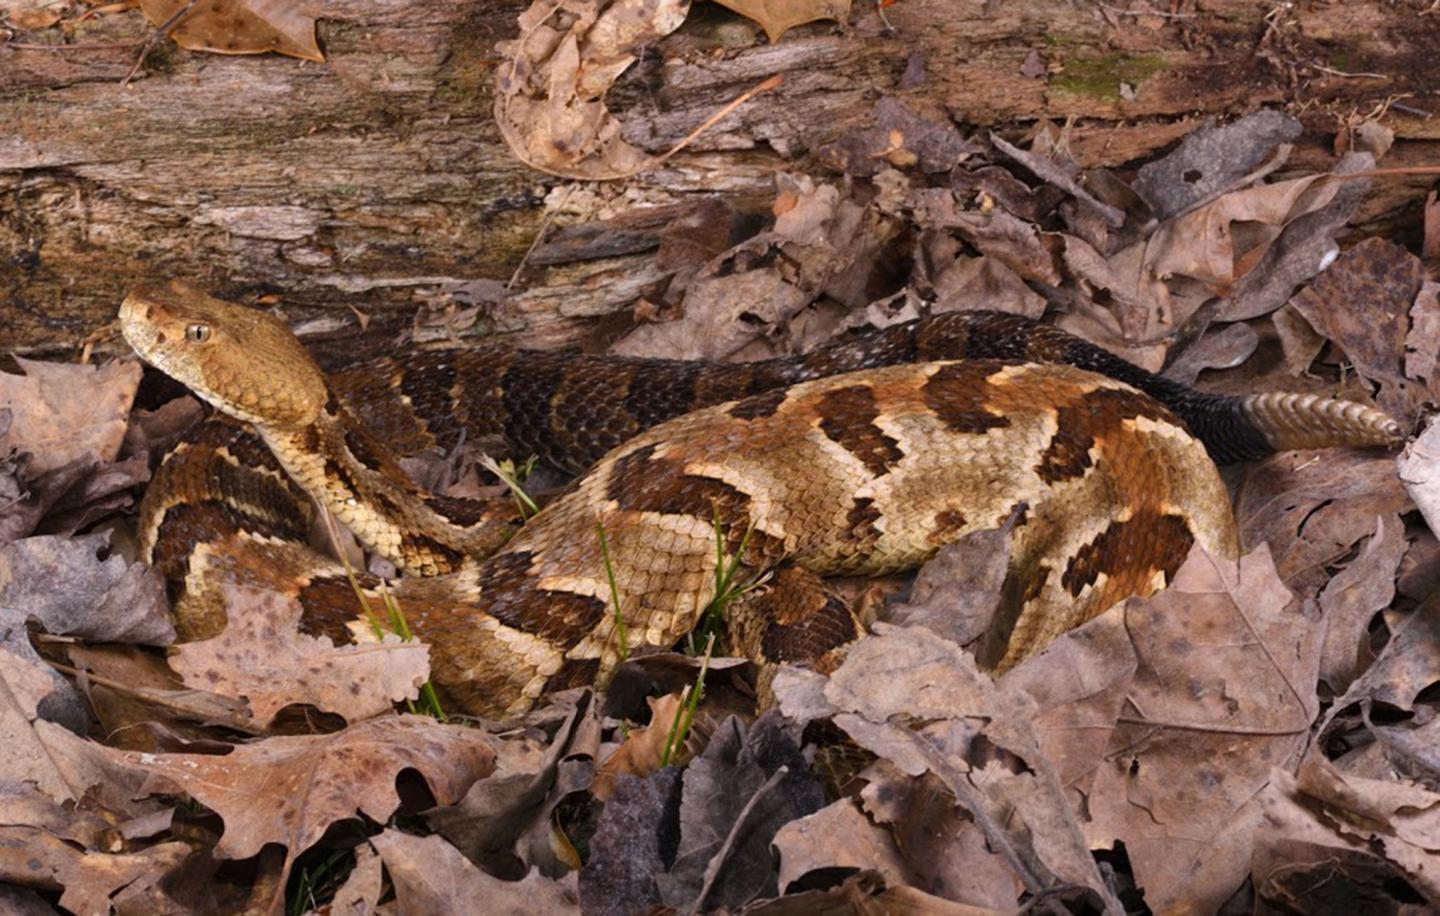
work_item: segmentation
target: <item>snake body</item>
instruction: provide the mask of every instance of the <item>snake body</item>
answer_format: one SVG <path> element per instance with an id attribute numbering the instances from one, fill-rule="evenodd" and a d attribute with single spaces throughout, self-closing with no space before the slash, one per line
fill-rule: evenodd
<path id="1" fill-rule="evenodd" d="M 671 645 L 693 627 L 714 593 L 721 553 L 735 554 L 750 573 L 773 572 L 769 587 L 738 609 L 732 628 L 753 654 L 828 665 L 858 633 L 854 622 L 818 585 L 820 575 L 882 573 L 912 568 L 958 537 L 1017 517 L 999 619 L 977 651 L 982 666 L 1002 671 L 1122 599 L 1163 588 L 1195 543 L 1224 558 L 1238 553 L 1234 521 L 1215 464 L 1297 447 L 1393 444 L 1400 435 L 1394 420 L 1360 404 L 1289 395 L 1212 397 L 1154 376 L 1063 332 L 1007 314 L 958 312 L 890 328 L 800 356 L 735 367 L 494 349 L 419 353 L 407 363 L 381 361 L 327 379 L 280 320 L 171 283 L 138 288 L 121 307 L 121 328 L 138 354 L 250 428 L 211 426 L 166 464 L 147 494 L 141 520 L 157 561 L 199 593 L 209 578 L 289 578 L 311 605 L 354 609 L 330 567 L 293 542 L 305 519 L 294 499 L 296 485 L 347 523 L 364 542 L 408 572 L 398 594 L 415 631 L 431 644 L 435 681 L 472 713 L 496 716 L 522 712 L 547 689 L 605 678 L 627 649 Z M 400 470 L 397 454 L 463 440 L 585 474 L 503 545 L 512 528 L 467 504 L 428 497 Z"/>

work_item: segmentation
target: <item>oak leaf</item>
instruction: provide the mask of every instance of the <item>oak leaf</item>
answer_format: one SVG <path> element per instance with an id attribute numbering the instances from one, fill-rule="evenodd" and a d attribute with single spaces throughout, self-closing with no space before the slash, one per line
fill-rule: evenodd
<path id="1" fill-rule="evenodd" d="M 1106 755 L 1109 764 L 1097 770 L 1088 797 L 1087 835 L 1093 847 L 1123 842 L 1146 899 L 1158 912 L 1189 904 L 1206 911 L 1216 909 L 1236 890 L 1249 867 L 1254 831 L 1262 815 L 1257 799 L 1275 767 L 1293 767 L 1305 749 L 1320 705 L 1315 691 L 1323 634 L 1319 616 L 1286 588 L 1264 546 L 1235 564 L 1193 550 L 1167 589 L 1148 599 L 1129 599 L 1121 609 L 1139 661 Z"/>
<path id="2" fill-rule="evenodd" d="M 100 787 L 99 795 L 117 810 L 122 810 L 139 789 L 139 779 L 109 758 L 107 749 L 81 738 L 55 723 L 39 718 L 39 706 L 53 687 L 50 671 L 39 663 L 0 648 L 0 736 L 0 771 L 8 779 L 33 783 L 49 798 L 62 802 L 82 799 L 95 787 Z"/>
<path id="3" fill-rule="evenodd" d="M 34 476 L 91 454 L 104 462 L 116 459 L 127 427 L 127 417 L 141 377 L 140 365 L 135 361 L 113 362 L 102 367 L 34 361 L 16 357 L 25 375 L 0 374 L 0 412 L 8 411 L 10 418 L 9 430 L 0 436 L 0 457 L 13 447 L 32 454 L 26 473 Z"/>
<path id="4" fill-rule="evenodd" d="M 393 703 L 415 698 L 429 675 L 428 646 L 417 642 L 405 642 L 392 635 L 376 644 L 337 646 L 325 636 L 309 636 L 298 631 L 303 608 L 295 601 L 270 591 L 226 584 L 222 589 L 229 625 L 215 638 L 178 646 L 170 664 L 188 686 L 248 701 L 256 726 L 263 729 L 283 707 L 292 704 L 310 704 L 353 722 L 389 711 Z"/>
<path id="5" fill-rule="evenodd" d="M 191 854 L 191 847 L 185 842 L 166 842 L 131 853 L 110 853 L 79 848 L 44 830 L 28 826 L 4 825 L 0 827 L 0 880 L 50 890 L 63 889 L 59 904 L 72 913 L 107 913 L 112 911 L 112 895 L 141 883 L 156 884 Z"/>
<path id="6" fill-rule="evenodd" d="M 170 30 L 169 34 L 181 48 L 237 55 L 273 52 L 322 63 L 325 59 L 316 42 L 315 23 L 318 12 L 315 4 L 294 0 L 207 0 L 192 7 Z M 158 26 L 167 22 L 186 7 L 190 0 L 140 0 L 140 6 L 151 23 Z"/>
<path id="7" fill-rule="evenodd" d="M 114 761 L 147 775 L 146 792 L 182 792 L 219 814 L 226 828 L 214 854 L 220 858 L 244 859 L 257 854 L 268 842 L 286 846 L 291 859 L 318 841 L 332 823 L 361 814 L 384 824 L 401 804 L 395 785 L 396 776 L 407 767 L 421 773 L 439 804 L 454 804 L 474 782 L 491 772 L 494 756 L 488 736 L 479 730 L 446 725 L 415 715 L 366 720 L 337 733 L 317 736 L 279 736 L 244 745 L 223 756 L 179 753 L 164 754 L 106 751 Z"/>
<path id="8" fill-rule="evenodd" d="M 966 808 L 983 830 L 989 847 L 1004 856 L 1006 866 L 1027 885 L 1040 886 L 1046 881 L 1085 887 L 1113 902 L 1090 854 L 1079 819 L 1067 803 L 1054 766 L 1042 752 L 1033 729 L 1034 703 L 1021 692 L 1000 689 L 976 667 L 973 655 L 922 627 L 903 628 L 883 623 L 852 646 L 843 665 L 828 677 L 786 666 L 777 673 L 773 689 L 784 714 L 802 721 L 827 716 L 861 745 L 913 779 L 932 773 L 958 804 Z M 1015 760 L 1009 766 L 996 759 L 997 750 Z"/>
<path id="9" fill-rule="evenodd" d="M 1254 873 L 1257 891 L 1264 897 L 1280 897 L 1293 911 L 1320 912 L 1337 904 L 1314 900 L 1315 908 L 1294 909 L 1296 890 L 1302 898 L 1322 886 L 1325 901 L 1345 901 L 1355 885 L 1367 893 L 1349 899 L 1373 898 L 1360 906 L 1373 912 L 1384 908 L 1377 897 L 1397 891 L 1409 899 L 1417 889 L 1433 908 L 1440 900 L 1440 852 L 1440 795 L 1409 781 L 1371 779 L 1344 774 L 1318 754 L 1309 756 L 1295 774 L 1277 768 L 1259 799 L 1266 816 L 1258 829 Z M 1406 905 L 1397 903 L 1391 911 L 1405 911 Z"/>
<path id="10" fill-rule="evenodd" d="M 776 834 L 773 842 L 780 858 L 778 885 L 782 893 L 794 881 L 815 870 L 836 868 L 871 869 L 880 873 L 891 886 L 916 883 L 889 832 L 871 823 L 856 807 L 853 799 L 841 798 L 819 811 L 784 825 Z"/>
<path id="11" fill-rule="evenodd" d="M 561 881 L 548 878 L 533 870 L 520 881 L 501 880 L 478 869 L 440 836 L 417 837 L 392 829 L 371 838 L 370 843 L 379 854 L 395 888 L 396 900 L 400 916 L 442 913 L 483 913 L 495 916 L 526 916 L 533 913 L 558 914 L 580 914 L 574 873 Z"/>
<path id="12" fill-rule="evenodd" d="M 852 0 L 714 0 L 720 4 L 760 24 L 765 31 L 770 42 L 775 43 L 791 28 L 814 21 L 831 19 L 843 24 L 848 20 Z"/>

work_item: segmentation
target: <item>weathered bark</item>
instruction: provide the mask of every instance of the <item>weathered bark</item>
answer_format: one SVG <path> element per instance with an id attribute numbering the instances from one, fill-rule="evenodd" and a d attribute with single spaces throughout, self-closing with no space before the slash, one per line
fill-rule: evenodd
<path id="1" fill-rule="evenodd" d="M 143 78 L 122 87 L 137 50 L 145 30 L 138 13 L 103 16 L 84 24 L 72 50 L 35 49 L 46 34 L 22 33 L 0 47 L 0 321 L 7 350 L 33 353 L 64 349 L 109 320 L 128 286 L 156 276 L 184 276 L 232 297 L 278 292 L 297 318 L 314 308 L 351 323 L 350 305 L 375 317 L 374 327 L 393 328 L 446 284 L 511 276 L 541 226 L 546 193 L 565 182 L 524 168 L 507 151 L 492 118 L 495 41 L 512 35 L 521 4 L 491 0 L 331 0 L 320 27 L 329 62 L 318 65 L 277 57 L 228 58 L 165 48 L 149 57 Z M 1019 133 L 1040 118 L 1068 126 L 1068 147 L 1083 164 L 1119 165 L 1144 157 L 1192 129 L 1201 118 L 1277 105 L 1297 112 L 1307 127 L 1293 164 L 1323 168 L 1343 119 L 1403 96 L 1384 116 L 1398 140 L 1385 165 L 1440 162 L 1439 97 L 1440 16 L 1419 16 L 1425 4 L 1353 3 L 1286 8 L 1269 3 L 1211 0 L 1171 16 L 1116 12 L 1141 2 L 904 0 L 885 9 L 891 33 L 869 0 L 858 0 L 846 30 L 824 22 L 794 30 L 772 47 L 744 19 L 698 0 L 682 30 L 654 46 L 610 94 L 631 142 L 655 153 L 666 149 L 742 91 L 774 73 L 785 75 L 784 86 L 749 102 L 661 170 L 620 183 L 556 192 L 594 219 L 613 217 L 629 229 L 532 252 L 519 296 L 493 322 L 543 345 L 573 341 L 606 314 L 624 313 L 666 279 L 652 255 L 664 216 L 641 208 L 719 191 L 757 207 L 765 205 L 775 169 L 822 172 L 809 152 L 849 128 L 864 125 L 876 97 L 891 92 L 968 124 Z M 1382 183 L 1364 216 L 1372 231 L 1417 225 L 1425 181 Z M 1048 72 L 1027 77 L 1021 66 L 1033 52 Z"/>

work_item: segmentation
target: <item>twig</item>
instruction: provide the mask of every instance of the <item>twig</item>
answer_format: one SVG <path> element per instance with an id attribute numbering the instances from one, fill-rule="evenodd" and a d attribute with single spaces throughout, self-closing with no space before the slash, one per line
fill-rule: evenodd
<path id="1" fill-rule="evenodd" d="M 999 854 L 1014 872 L 1029 893 L 1038 895 L 1046 890 L 1046 886 L 1022 858 L 1006 832 L 991 816 L 971 783 L 926 739 L 908 730 L 903 732 L 912 744 L 926 759 L 927 766 L 941 779 L 972 816 L 984 835 L 991 849 Z"/>
<path id="2" fill-rule="evenodd" d="M 1316 64 L 1309 64 L 1311 68 L 1330 74 L 1346 78 L 1365 78 L 1386 80 L 1390 78 L 1384 74 L 1369 72 L 1348 72 Z"/>
<path id="3" fill-rule="evenodd" d="M 887 18 L 885 11 L 885 7 L 887 4 L 887 0 L 875 0 L 876 12 L 884 25 L 887 32 L 894 35 L 897 31 Z M 888 1 L 893 3 L 893 0 Z"/>
<path id="4" fill-rule="evenodd" d="M 158 42 L 168 36 L 169 31 L 188 15 L 198 2 L 198 0 L 190 0 L 148 36 L 134 64 L 129 72 L 121 82 L 121 87 L 126 86 L 141 68 L 146 57 Z"/>
<path id="5" fill-rule="evenodd" d="M 778 87 L 783 83 L 783 74 L 776 74 L 746 91 L 724 106 L 665 153 L 647 160 L 632 170 L 599 174 L 579 174 L 557 170 L 542 163 L 534 162 L 520 155 L 521 161 L 535 170 L 567 179 L 591 181 L 620 180 L 629 179 L 649 171 L 665 162 L 688 146 L 702 133 L 756 95 Z"/>
<path id="6" fill-rule="evenodd" d="M 669 150 L 644 167 L 647 170 L 666 161 L 685 148 L 704 132 L 749 100 L 759 94 L 779 87 L 783 82 L 783 74 L 775 74 L 740 95 L 720 109 Z"/>
<path id="7" fill-rule="evenodd" d="M 505 286 L 507 290 L 512 289 L 520 276 L 530 257 L 545 237 L 557 214 L 567 203 L 576 185 L 568 185 L 560 198 L 545 216 L 539 229 Z"/>
<path id="8" fill-rule="evenodd" d="M 0 44 L 0 49 L 8 48 L 26 50 L 57 52 L 77 50 L 114 50 L 127 49 L 143 43 L 139 40 L 125 42 L 104 42 L 56 44 L 9 42 Z"/>
<path id="9" fill-rule="evenodd" d="M 735 845 L 748 817 L 762 797 L 772 790 L 788 773 L 788 766 L 782 764 L 753 794 L 737 817 L 720 849 L 707 865 L 702 887 L 689 912 L 693 915 L 700 912 L 706 898 L 717 878 L 720 870 Z"/>
<path id="10" fill-rule="evenodd" d="M 1433 117 L 1433 113 L 1427 111 L 1414 106 L 1407 105 L 1399 102 L 1392 102 L 1390 106 L 1393 109 L 1424 118 L 1427 120 Z"/>

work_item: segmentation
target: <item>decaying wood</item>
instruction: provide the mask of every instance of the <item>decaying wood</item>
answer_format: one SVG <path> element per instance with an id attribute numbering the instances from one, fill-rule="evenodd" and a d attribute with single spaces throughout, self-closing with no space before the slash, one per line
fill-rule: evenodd
<path id="1" fill-rule="evenodd" d="M 1234 0 L 1188 3 L 901 0 L 880 14 L 873 3 L 857 3 L 845 29 L 823 22 L 797 28 L 770 46 L 756 26 L 716 6 L 697 2 L 683 28 L 650 48 L 608 97 L 631 143 L 656 154 L 678 141 L 735 96 L 771 75 L 784 75 L 782 87 L 753 99 L 660 170 L 622 182 L 573 184 L 526 169 L 506 149 L 492 118 L 495 41 L 513 36 L 522 4 L 489 0 L 334 1 L 325 5 L 319 33 L 329 61 L 318 65 L 280 57 L 228 58 L 159 47 L 134 83 L 121 85 L 147 32 L 138 12 L 101 15 L 81 25 L 72 48 L 44 47 L 58 32 L 13 33 L 0 47 L 0 321 L 8 350 L 25 353 L 62 351 L 109 320 L 128 286 L 161 275 L 185 277 L 233 297 L 277 293 L 296 317 L 325 316 L 314 328 L 337 330 L 356 322 L 350 306 L 373 316 L 372 329 L 395 329 L 421 304 L 453 304 L 447 290 L 477 279 L 508 280 L 546 220 L 546 201 L 565 206 L 549 226 L 599 222 L 580 242 L 573 229 L 534 248 L 517 285 L 528 291 L 483 315 L 478 327 L 520 332 L 542 346 L 573 342 L 607 315 L 623 316 L 666 281 L 653 255 L 664 219 L 646 208 L 722 191 L 739 207 L 765 208 L 777 169 L 824 174 L 811 152 L 847 129 L 863 126 L 881 94 L 1019 139 L 1039 121 L 1054 124 L 1083 165 L 1124 165 L 1170 144 L 1207 116 L 1281 106 L 1299 115 L 1307 128 L 1290 165 L 1323 167 L 1347 119 L 1379 112 L 1398 138 L 1385 166 L 1440 162 L 1435 54 L 1440 48 L 1440 16 L 1424 15 L 1424 3 L 1282 5 Z M 1418 226 L 1424 182 L 1384 184 L 1370 199 L 1364 225 L 1374 232 Z"/>

